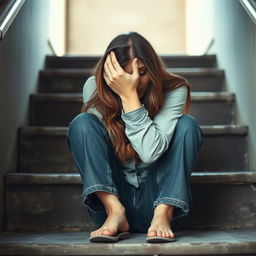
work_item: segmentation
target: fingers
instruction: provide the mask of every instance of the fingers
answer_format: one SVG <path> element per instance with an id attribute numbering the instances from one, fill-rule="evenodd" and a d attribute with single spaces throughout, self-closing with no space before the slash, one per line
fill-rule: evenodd
<path id="1" fill-rule="evenodd" d="M 117 77 L 121 74 L 125 74 L 126 73 L 122 68 L 116 58 L 114 51 L 111 51 L 109 55 L 108 53 L 104 64 L 104 70 L 105 72 L 104 77 L 107 83 L 109 83 L 113 78 Z M 136 57 L 132 62 L 132 70 L 133 70 L 131 75 L 136 78 L 139 77 L 138 60 Z"/>
<path id="2" fill-rule="evenodd" d="M 110 55 L 108 53 L 106 60 L 106 64 L 107 68 L 111 75 L 112 78 L 116 73 L 116 71 L 112 63 Z"/>
<path id="3" fill-rule="evenodd" d="M 105 80 L 108 85 L 109 85 L 110 82 L 108 76 L 106 72 L 104 70 L 103 75 Z"/>
<path id="4" fill-rule="evenodd" d="M 135 58 L 132 63 L 133 71 L 133 75 L 137 77 L 139 76 L 138 61 L 138 60 L 139 59 Z"/>
<path id="5" fill-rule="evenodd" d="M 115 55 L 114 51 L 111 51 L 110 54 L 112 63 L 115 70 L 119 73 L 125 72 L 124 71 L 117 60 Z"/>
<path id="6" fill-rule="evenodd" d="M 111 79 L 112 77 L 111 71 L 110 70 L 108 62 L 109 64 L 109 57 L 108 54 L 105 62 L 104 65 L 104 70 L 107 75 L 108 79 Z"/>

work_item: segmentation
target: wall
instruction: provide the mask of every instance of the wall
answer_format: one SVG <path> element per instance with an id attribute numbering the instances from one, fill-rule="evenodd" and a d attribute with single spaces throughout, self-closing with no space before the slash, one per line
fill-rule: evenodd
<path id="1" fill-rule="evenodd" d="M 17 168 L 17 131 L 19 126 L 28 124 L 28 111 L 29 95 L 37 90 L 37 83 L 38 71 L 43 67 L 45 55 L 48 51 L 47 45 L 48 33 L 48 23 L 49 1 L 45 0 L 27 0 L 21 9 L 19 13 L 3 39 L 0 43 L 0 124 L 1 122 L 0 139 L 1 146 L 0 149 L 0 230 L 2 230 L 4 223 L 4 174 L 8 172 L 16 172 Z"/>
<path id="2" fill-rule="evenodd" d="M 50 26 L 49 31 L 49 38 L 51 42 L 53 48 L 57 56 L 61 56 L 65 54 L 66 52 L 66 15 L 67 17 L 66 12 L 67 12 L 66 7 L 66 0 L 53 0 L 55 1 L 50 1 L 50 7 L 49 22 Z"/>
<path id="3" fill-rule="evenodd" d="M 126 2 L 118 0 L 96 0 L 68 0 L 68 32 L 67 51 L 71 54 L 98 55 L 102 55 L 112 39 L 119 34 L 133 30 L 138 32 L 148 39 L 159 54 L 172 53 L 177 54 L 181 54 L 185 52 L 185 0 L 163 0 L 159 1 L 153 0 L 142 1 L 132 0 Z"/>
<path id="4" fill-rule="evenodd" d="M 216 43 L 215 47 L 217 54 L 219 67 L 225 69 L 227 90 L 236 93 L 237 111 L 237 122 L 240 124 L 245 124 L 249 126 L 249 155 L 250 169 L 256 170 L 256 117 L 255 113 L 256 105 L 256 69 L 256 26 L 250 18 L 242 6 L 239 1 L 227 0 L 223 1 L 215 0 L 214 7 L 216 17 L 215 20 L 215 27 Z"/>
<path id="5" fill-rule="evenodd" d="M 226 82 L 226 90 L 236 94 L 236 120 L 238 124 L 249 125 L 249 168 L 256 171 L 256 114 L 255 116 L 256 102 L 255 98 L 256 94 L 256 26 L 245 11 L 239 0 L 187 0 L 190 6 L 201 6 L 199 13 L 196 10 L 195 15 L 188 15 L 187 24 L 190 24 L 188 29 L 191 30 L 186 34 L 195 34 L 195 37 L 187 36 L 187 45 L 191 53 L 203 53 L 207 42 L 214 36 L 215 41 L 214 45 L 210 52 L 217 55 L 218 67 L 225 70 Z M 192 14 L 194 9 L 186 10 Z"/>
<path id="6" fill-rule="evenodd" d="M 214 10 L 213 12 L 214 0 L 186 0 L 186 12 L 185 10 L 186 16 L 186 48 L 187 54 L 192 55 L 199 55 L 204 54 L 211 41 L 214 36 Z"/>

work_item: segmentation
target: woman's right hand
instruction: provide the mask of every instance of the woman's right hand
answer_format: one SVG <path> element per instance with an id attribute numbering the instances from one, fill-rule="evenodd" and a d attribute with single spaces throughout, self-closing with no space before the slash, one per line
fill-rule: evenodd
<path id="1" fill-rule="evenodd" d="M 125 72 L 118 62 L 116 58 L 115 54 L 112 50 L 111 53 L 107 55 L 107 57 L 104 66 L 104 78 L 109 87 L 118 95 L 119 95 L 121 99 L 125 99 L 129 98 L 136 93 L 137 93 L 137 88 L 139 81 L 139 72 L 137 58 L 133 59 L 132 66 L 133 70 L 132 74 Z"/>

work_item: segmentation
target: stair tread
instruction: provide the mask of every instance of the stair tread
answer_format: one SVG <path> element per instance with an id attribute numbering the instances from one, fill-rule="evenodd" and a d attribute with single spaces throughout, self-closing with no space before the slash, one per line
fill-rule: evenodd
<path id="1" fill-rule="evenodd" d="M 200 125 L 201 128 L 205 135 L 212 134 L 220 135 L 225 134 L 236 135 L 234 134 L 241 135 L 246 135 L 248 131 L 248 126 L 246 125 L 237 124 L 235 125 Z M 64 126 L 23 126 L 19 128 L 22 135 L 35 135 L 33 134 L 39 135 L 37 134 L 46 135 L 57 135 L 61 136 L 66 135 L 66 134 L 68 127 Z"/>
<path id="2" fill-rule="evenodd" d="M 206 100 L 208 101 L 213 100 L 234 101 L 235 99 L 235 94 L 231 92 L 191 92 L 191 97 L 192 101 L 197 101 Z M 82 95 L 82 93 L 34 93 L 36 94 L 31 94 L 31 97 L 35 100 L 48 100 L 48 101 L 52 100 L 54 101 L 56 100 L 81 101 Z"/>
<path id="3" fill-rule="evenodd" d="M 21 173 L 9 173 L 5 175 L 6 179 L 6 184 L 82 184 L 81 178 L 79 173 L 27 173 L 23 172 Z M 193 172 L 191 176 L 191 180 L 192 184 L 234 184 L 241 183 L 245 184 L 250 183 L 256 183 L 256 171 L 236 171 L 224 172 L 218 171 L 220 172 Z"/>
<path id="4" fill-rule="evenodd" d="M 162 59 L 168 66 L 177 67 L 211 67 L 216 66 L 216 55 L 213 54 L 209 55 L 188 55 L 180 54 L 172 55 L 168 54 L 161 55 L 163 54 L 159 55 Z M 73 67 L 71 68 L 80 67 L 91 67 L 95 65 L 99 60 L 103 56 L 97 55 L 68 55 L 60 57 L 56 56 L 48 55 L 45 61 L 46 67 Z"/>
<path id="5" fill-rule="evenodd" d="M 130 238 L 116 243 L 90 243 L 88 239 L 91 232 L 73 232 L 69 231 L 63 232 L 46 232 L 42 233 L 20 232 L 16 233 L 10 232 L 6 232 L 0 233 L 0 255 L 17 255 L 17 251 L 21 255 L 109 255 L 168 255 L 203 255 L 216 254 L 227 255 L 256 253 L 256 229 L 243 229 L 241 230 L 184 230 L 175 232 L 176 242 L 160 244 L 150 244 L 145 242 L 146 234 L 138 233 L 134 234 L 130 234 Z"/>
<path id="6" fill-rule="evenodd" d="M 168 68 L 167 66 L 166 70 L 173 73 L 177 74 L 192 75 L 220 75 L 224 75 L 224 70 L 222 69 L 209 67 L 205 67 L 181 68 Z M 44 75 L 58 75 L 63 76 L 67 75 L 68 76 L 72 75 L 77 76 L 88 74 L 92 74 L 93 70 L 93 68 L 47 68 L 40 70 L 40 73 Z"/>
<path id="7" fill-rule="evenodd" d="M 216 56 L 215 54 L 203 55 L 196 55 L 178 54 L 160 54 L 158 55 L 162 58 L 167 58 L 188 59 L 209 59 L 216 58 Z M 91 55 L 73 54 L 67 54 L 63 56 L 46 55 L 46 58 L 49 59 L 68 59 L 66 60 L 75 59 L 84 59 L 86 60 L 92 58 L 99 58 L 103 55 Z"/>

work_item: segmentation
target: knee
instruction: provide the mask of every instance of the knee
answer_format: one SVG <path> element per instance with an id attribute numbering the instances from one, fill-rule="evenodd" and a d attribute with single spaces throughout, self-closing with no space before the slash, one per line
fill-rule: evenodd
<path id="1" fill-rule="evenodd" d="M 69 129 L 69 136 L 70 134 L 70 133 L 81 134 L 85 134 L 90 133 L 97 130 L 98 125 L 99 127 L 100 121 L 94 114 L 90 113 L 81 113 L 75 117 L 69 124 L 68 131 Z"/>
<path id="2" fill-rule="evenodd" d="M 194 117 L 193 117 L 190 115 L 184 114 L 178 119 L 177 126 L 180 129 L 186 130 L 190 130 L 196 128 L 197 128 L 198 125 L 197 122 Z"/>
<path id="3" fill-rule="evenodd" d="M 194 117 L 190 115 L 185 115 L 184 113 L 179 119 L 177 125 L 177 131 L 180 133 L 187 134 L 185 135 L 190 135 L 194 137 L 196 137 L 200 139 L 200 141 L 202 141 L 203 135 L 203 133 L 198 123 Z"/>

